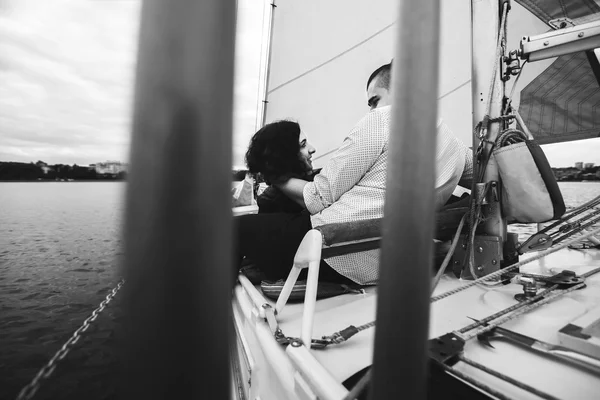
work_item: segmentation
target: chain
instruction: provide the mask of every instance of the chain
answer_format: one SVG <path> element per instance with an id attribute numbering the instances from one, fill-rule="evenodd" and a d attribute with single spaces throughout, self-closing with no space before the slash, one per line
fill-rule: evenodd
<path id="1" fill-rule="evenodd" d="M 36 394 L 43 380 L 48 379 L 56 369 L 58 362 L 64 359 L 70 351 L 73 346 L 78 342 L 82 335 L 91 325 L 114 297 L 123 285 L 125 281 L 121 280 L 117 285 L 106 297 L 92 313 L 63 345 L 48 362 L 45 366 L 42 367 L 32 381 L 21 390 L 16 400 L 29 400 Z"/>

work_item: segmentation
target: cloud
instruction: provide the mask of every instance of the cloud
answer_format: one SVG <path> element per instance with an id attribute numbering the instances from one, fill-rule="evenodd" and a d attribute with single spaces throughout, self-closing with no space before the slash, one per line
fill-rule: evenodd
<path id="1" fill-rule="evenodd" d="M 109 159 L 128 160 L 136 52 L 141 1 L 27 0 L 0 0 L 0 160 L 29 162 L 41 159 L 50 163 L 89 164 Z M 241 166 L 250 137 L 255 132 L 262 91 L 260 76 L 266 50 L 263 46 L 268 1 L 238 0 L 238 14 L 236 44 L 234 127 L 232 155 L 234 165 Z M 600 139 L 563 144 L 543 146 L 552 166 L 571 166 L 575 161 L 600 162 Z"/>
<path id="2" fill-rule="evenodd" d="M 132 108 L 134 71 L 141 1 L 23 0 L 0 0 L 0 116 L 0 160 L 30 162 L 41 158 L 48 163 L 71 163 L 88 164 L 110 159 L 126 160 L 129 146 Z M 251 0 L 240 0 L 237 21 L 233 156 L 234 164 L 241 164 L 249 138 L 254 133 L 259 89 L 259 77 L 264 5 Z"/>
<path id="3" fill-rule="evenodd" d="M 140 3 L 136 1 L 104 2 L 92 1 L 42 1 L 4 0 L 2 6 L 5 11 L 0 16 L 0 159 L 26 162 L 40 159 L 52 163 L 72 163 L 87 164 L 109 159 L 125 159 L 128 145 L 135 55 Z"/>

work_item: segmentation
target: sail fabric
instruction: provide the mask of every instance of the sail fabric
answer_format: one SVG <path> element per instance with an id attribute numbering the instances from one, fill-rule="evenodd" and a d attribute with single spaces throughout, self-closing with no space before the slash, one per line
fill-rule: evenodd
<path id="1" fill-rule="evenodd" d="M 393 0 L 352 1 L 348 0 L 277 0 L 274 12 L 265 123 L 285 118 L 297 121 L 317 151 L 313 159 L 315 167 L 322 167 L 352 128 L 368 111 L 366 95 L 366 81 L 372 71 L 393 58 L 397 2 Z M 472 107 L 471 38 L 470 23 L 471 17 L 470 0 L 441 1 L 439 96 L 437 113 L 457 136 L 468 145 L 472 143 L 473 121 Z M 537 35 L 548 31 L 552 19 L 568 17 L 576 24 L 600 17 L 600 7 L 597 0 L 520 0 L 512 4 L 508 22 L 508 50 L 517 49 L 523 36 Z M 585 98 L 578 95 L 568 101 L 570 106 L 560 103 L 555 106 L 555 128 L 561 120 L 583 121 L 585 129 L 573 129 L 545 130 L 546 137 L 543 142 L 548 143 L 593 137 L 593 115 L 577 113 L 572 115 L 572 105 Z M 555 88 L 552 93 L 561 92 L 557 82 L 548 81 L 548 68 L 556 60 L 551 59 L 526 64 L 513 100 L 515 107 L 522 103 L 526 107 L 541 106 L 541 102 L 526 96 L 542 93 L 531 89 L 520 91 L 534 79 L 537 85 L 542 80 Z M 544 100 L 544 110 L 521 112 L 528 115 L 546 115 L 552 100 L 548 96 Z M 531 130 L 539 132 L 548 125 L 535 119 L 530 121 L 524 116 Z M 578 76 L 588 82 L 591 75 L 578 72 Z M 581 91 L 582 96 L 588 96 L 588 91 Z"/>
<path id="2" fill-rule="evenodd" d="M 313 159 L 315 167 L 322 167 L 359 120 L 369 112 L 366 95 L 366 80 L 375 69 L 391 61 L 394 55 L 395 22 L 398 5 L 396 0 L 351 1 L 347 0 L 277 0 L 274 15 L 265 123 L 286 118 L 296 120 L 317 151 Z M 466 143 L 471 143 L 472 132 L 471 91 L 470 0 L 442 2 L 441 30 L 438 114 L 456 135 Z"/>
<path id="3" fill-rule="evenodd" d="M 600 6 L 596 0 L 515 0 L 530 12 L 546 23 L 553 20 L 561 18 L 568 18 L 576 24 L 585 22 L 589 22 L 593 20 L 600 19 Z"/>
<path id="4" fill-rule="evenodd" d="M 543 72 L 522 90 L 519 111 L 529 129 L 537 142 L 541 144 L 554 143 L 600 137 L 600 88 L 585 53 L 581 52 L 559 57 Z"/>
<path id="5" fill-rule="evenodd" d="M 521 89 L 518 109 L 525 123 L 538 143 L 543 144 L 555 143 L 600 137 L 600 88 L 587 54 L 581 52 L 562 56 L 552 60 L 548 60 L 527 64 L 524 68 L 524 72 L 533 75 L 527 84 Z M 590 0 L 517 0 L 519 4 L 549 27 L 557 26 L 549 21 L 566 18 L 574 25 L 585 23 L 600 19 L 600 5 L 598 1 Z M 544 32 L 530 31 L 526 35 L 536 35 Z M 588 55 L 597 58 L 593 52 Z"/>

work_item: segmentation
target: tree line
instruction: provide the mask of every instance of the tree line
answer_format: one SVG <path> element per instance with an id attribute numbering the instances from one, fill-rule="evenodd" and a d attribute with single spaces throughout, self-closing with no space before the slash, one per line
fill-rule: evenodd
<path id="1" fill-rule="evenodd" d="M 9 181 L 36 181 L 77 180 L 123 180 L 127 177 L 124 171 L 114 174 L 107 173 L 99 174 L 93 167 L 61 164 L 49 165 L 39 161 L 36 163 L 4 162 L 0 162 L 0 180 Z"/>

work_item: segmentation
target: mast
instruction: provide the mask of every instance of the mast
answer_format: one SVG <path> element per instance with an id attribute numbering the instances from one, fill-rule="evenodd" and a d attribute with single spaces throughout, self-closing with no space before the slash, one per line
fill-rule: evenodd
<path id="1" fill-rule="evenodd" d="M 260 126 L 256 127 L 258 131 L 258 129 L 265 125 L 267 112 L 268 100 L 268 94 L 270 73 L 272 50 L 272 46 L 274 17 L 276 6 L 276 0 L 270 0 L 270 12 L 268 29 L 267 54 L 267 59 L 265 71 L 263 98 L 262 103 L 261 112 L 259 115 L 261 122 Z"/>
<path id="2" fill-rule="evenodd" d="M 426 395 L 427 345 L 429 317 L 431 256 L 434 225 L 434 205 L 436 129 L 439 50 L 440 0 L 399 1 L 393 74 L 393 109 L 386 188 L 386 196 L 383 225 L 384 238 L 382 243 L 373 362 L 373 382 L 370 399 L 424 399 Z"/>
<path id="3" fill-rule="evenodd" d="M 508 0 L 472 0 L 471 5 L 472 81 L 472 95 L 473 127 L 482 122 L 488 113 L 489 118 L 496 118 L 500 116 L 502 111 L 504 95 L 504 83 L 501 79 L 502 65 L 502 60 L 497 58 L 497 46 L 500 28 L 500 14 L 505 3 L 509 6 Z M 484 259 L 498 261 L 503 260 L 503 247 L 507 237 L 507 224 L 501 213 L 501 203 L 500 184 L 494 189 L 498 196 L 486 196 L 489 200 L 487 205 L 481 208 L 485 220 L 478 227 L 476 234 L 474 247 L 482 248 L 486 253 Z M 483 183 L 492 182 L 499 182 L 499 176 L 498 167 L 493 156 L 491 156 L 492 146 L 490 142 L 495 141 L 501 129 L 501 122 L 494 122 L 489 124 L 489 128 L 486 137 L 489 142 L 484 142 L 482 150 L 482 159 L 489 158 L 483 179 Z M 482 263 L 476 258 L 476 272 L 481 276 L 499 269 L 501 263 Z M 477 150 L 480 140 L 474 135 L 473 143 L 474 177 L 478 177 L 481 166 L 477 162 Z M 495 246 L 479 246 L 478 240 L 487 241 L 496 237 Z M 462 270 L 461 277 L 469 279 L 473 277 L 466 264 Z M 495 73 L 493 66 L 498 63 Z M 489 90 L 493 87 L 492 94 Z"/>
<path id="4" fill-rule="evenodd" d="M 230 200 L 234 49 L 236 0 L 183 0 L 175 2 L 147 0 L 142 7 L 131 152 L 131 167 L 127 187 L 124 236 L 125 241 L 124 334 L 120 344 L 123 357 L 121 397 L 135 399 L 204 398 L 209 390 L 212 397 L 222 399 L 230 397 L 229 338 L 231 333 L 232 231 Z"/>

